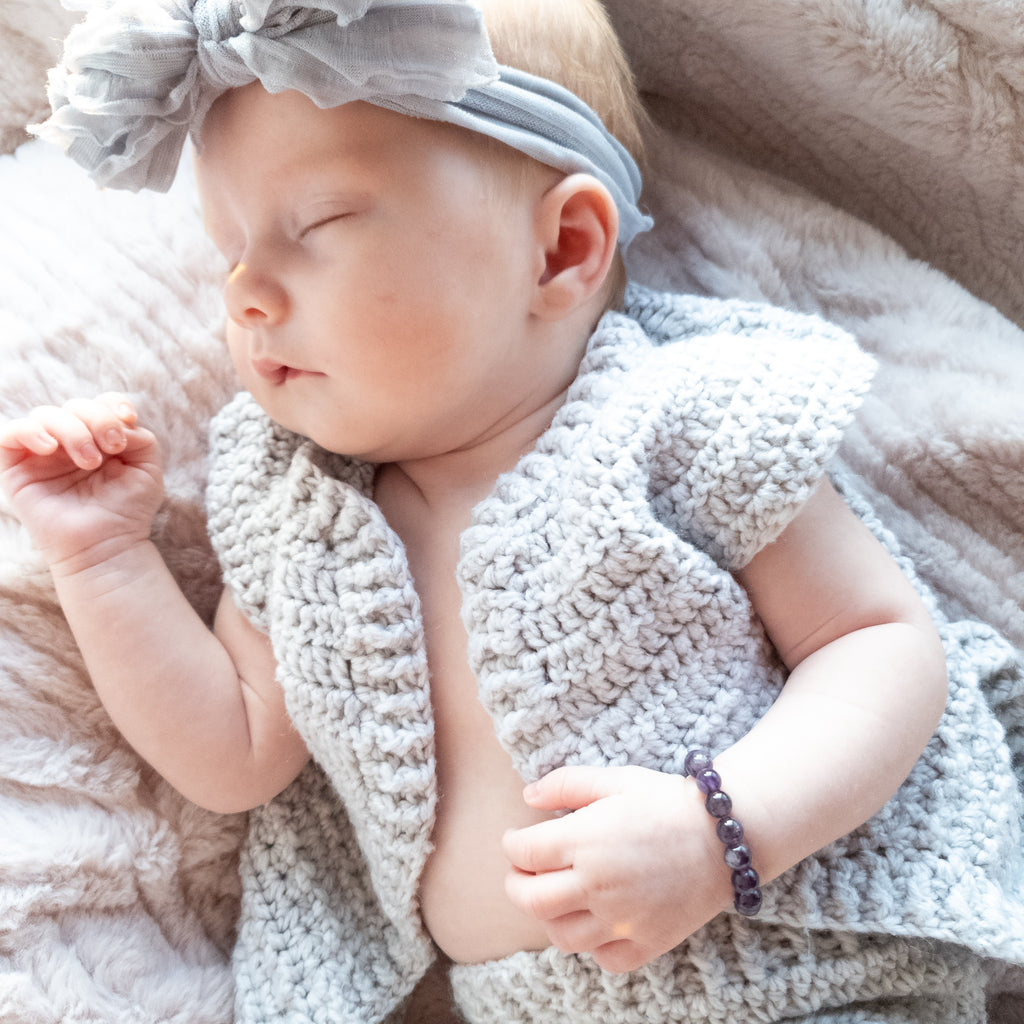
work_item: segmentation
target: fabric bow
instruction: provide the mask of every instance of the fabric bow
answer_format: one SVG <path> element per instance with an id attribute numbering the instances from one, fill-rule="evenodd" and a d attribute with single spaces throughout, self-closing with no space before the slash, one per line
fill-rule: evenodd
<path id="1" fill-rule="evenodd" d="M 187 137 L 199 144 L 202 123 L 213 102 L 226 90 L 258 80 L 270 92 L 298 89 L 323 108 L 357 100 L 388 98 L 390 105 L 421 116 L 436 116 L 437 104 L 458 101 L 471 89 L 482 87 L 499 76 L 479 10 L 466 0 L 306 0 L 301 5 L 281 0 L 105 0 L 98 3 L 66 0 L 68 6 L 88 10 L 87 17 L 68 35 L 62 65 L 50 72 L 49 95 L 53 115 L 32 131 L 64 148 L 101 185 L 134 190 L 145 188 L 166 191 L 173 180 Z"/>

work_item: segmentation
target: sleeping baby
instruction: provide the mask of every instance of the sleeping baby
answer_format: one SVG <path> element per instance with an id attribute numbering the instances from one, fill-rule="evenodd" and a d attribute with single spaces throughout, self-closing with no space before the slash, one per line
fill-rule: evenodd
<path id="1" fill-rule="evenodd" d="M 396 1013 L 436 958 L 448 964 L 457 1011 L 470 1023 L 811 1020 L 969 1024 L 984 1019 L 985 956 L 1024 959 L 1024 923 L 982 913 L 1003 884 L 981 858 L 947 872 L 966 804 L 984 798 L 959 778 L 935 797 L 951 761 L 967 756 L 993 779 L 1009 773 L 982 741 L 988 727 L 970 646 L 991 640 L 936 619 L 923 588 L 844 500 L 829 463 L 871 377 L 872 363 L 835 327 L 781 310 L 626 286 L 622 252 L 650 223 L 640 205 L 641 105 L 621 48 L 597 0 L 229 2 L 225 0 L 112 0 L 73 31 L 52 89 L 53 117 L 40 129 L 109 187 L 166 189 L 190 134 L 205 227 L 225 258 L 226 343 L 242 389 L 212 424 L 208 512 L 225 586 L 212 632 L 187 603 L 149 537 L 163 494 L 159 440 L 139 421 L 130 396 L 112 393 L 38 409 L 0 427 L 0 483 L 47 564 L 103 705 L 133 747 L 187 798 L 216 811 L 250 810 L 236 966 L 239 1021 L 383 1021 Z M 959 716 L 954 736 L 935 737 L 950 692 Z"/>

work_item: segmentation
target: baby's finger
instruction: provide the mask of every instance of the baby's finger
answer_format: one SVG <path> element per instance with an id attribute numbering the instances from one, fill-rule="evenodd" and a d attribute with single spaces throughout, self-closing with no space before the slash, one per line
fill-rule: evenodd
<path id="1" fill-rule="evenodd" d="M 571 827 L 567 825 L 569 818 L 547 820 L 525 828 L 506 831 L 502 839 L 503 853 L 513 866 L 527 872 L 549 872 L 571 867 L 574 863 L 575 847 Z"/>
<path id="2" fill-rule="evenodd" d="M 533 875 L 513 868 L 505 877 L 505 893 L 516 908 L 539 921 L 545 922 L 583 911 L 587 906 L 587 895 L 582 889 L 574 872 L 570 869 Z"/>
<path id="3" fill-rule="evenodd" d="M 108 455 L 120 454 L 127 444 L 127 425 L 117 413 L 117 406 L 102 397 L 97 399 L 73 399 L 65 403 L 63 408 L 79 419 L 87 428 L 97 449 Z"/>
<path id="4" fill-rule="evenodd" d="M 541 809 L 558 810 L 564 809 L 575 810 L 583 808 L 604 798 L 624 792 L 629 785 L 633 784 L 640 769 L 634 767 L 564 766 L 556 769 L 524 788 L 524 798 L 530 806 Z"/>
<path id="5" fill-rule="evenodd" d="M 628 923 L 610 926 L 588 911 L 582 911 L 569 914 L 554 920 L 546 922 L 545 929 L 552 944 L 564 953 L 582 953 L 594 951 L 611 943 L 627 940 L 633 929 Z"/>
<path id="6" fill-rule="evenodd" d="M 34 419 L 30 417 L 23 417 L 4 424 L 0 431 L 0 463 L 6 467 L 20 462 L 26 452 L 36 455 L 45 456 L 53 454 L 59 446 L 59 442 Z"/>
<path id="7" fill-rule="evenodd" d="M 113 414 L 126 426 L 134 426 L 138 421 L 138 415 L 131 396 L 121 392 L 107 392 L 99 396 L 97 400 L 109 407 Z"/>
<path id="8" fill-rule="evenodd" d="M 77 467 L 84 470 L 96 470 L 102 465 L 103 457 L 89 426 L 67 405 L 63 407 L 46 406 L 33 410 L 30 418 L 34 420 L 40 428 L 54 438 Z"/>
<path id="9" fill-rule="evenodd" d="M 593 959 L 602 970 L 611 973 L 627 973 L 638 969 L 653 960 L 660 952 L 655 951 L 627 939 L 617 939 L 590 950 Z"/>

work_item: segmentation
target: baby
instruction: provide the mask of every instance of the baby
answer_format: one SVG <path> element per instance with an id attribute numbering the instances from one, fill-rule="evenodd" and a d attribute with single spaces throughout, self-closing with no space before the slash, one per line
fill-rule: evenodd
<path id="1" fill-rule="evenodd" d="M 149 537 L 162 496 L 160 447 L 123 394 L 37 409 L 0 430 L 2 489 L 48 565 L 99 696 L 132 746 L 189 799 L 219 812 L 253 809 L 239 956 L 239 1018 L 379 1021 L 398 1009 L 439 949 L 454 963 L 455 994 L 466 1020 L 698 1020 L 720 999 L 731 1021 L 790 1017 L 807 970 L 820 976 L 817 1007 L 870 999 L 878 974 L 834 985 L 835 966 L 884 949 L 884 963 L 918 963 L 914 994 L 962 984 L 962 973 L 916 938 L 854 937 L 887 929 L 869 916 L 835 940 L 824 868 L 804 879 L 823 937 L 807 939 L 794 904 L 775 902 L 771 881 L 871 818 L 897 791 L 932 735 L 946 702 L 946 662 L 935 626 L 908 579 L 830 485 L 824 469 L 871 373 L 867 361 L 832 327 L 777 311 L 631 291 L 623 313 L 621 248 L 643 227 L 635 165 L 605 125 L 636 146 L 640 103 L 601 5 L 591 0 L 494 0 L 483 5 L 496 71 L 474 6 L 456 3 L 278 5 L 165 4 L 230 55 L 205 55 L 183 80 L 205 226 L 228 262 L 226 342 L 244 390 L 214 424 L 209 519 L 227 583 L 211 632 L 186 603 Z M 67 127 L 78 115 L 70 86 L 53 119 L 69 150 L 112 185 L 166 187 L 178 150 L 141 146 L 153 123 L 98 155 Z M 382 38 L 412 69 L 335 96 L 343 48 L 380 62 Z M 424 86 L 423 55 L 441 49 L 468 72 L 452 87 L 448 63 Z M 780 990 L 758 1009 L 749 993 L 770 961 Z M 147 31 L 141 14 L 122 31 L 135 40 Z M 237 71 L 237 54 L 264 71 Z"/>

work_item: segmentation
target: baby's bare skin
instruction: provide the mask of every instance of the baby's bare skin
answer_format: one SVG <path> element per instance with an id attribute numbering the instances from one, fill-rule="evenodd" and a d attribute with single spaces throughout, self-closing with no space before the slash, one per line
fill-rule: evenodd
<path id="1" fill-rule="evenodd" d="M 439 802 L 433 838 L 434 848 L 421 880 L 420 898 L 424 921 L 436 943 L 453 961 L 480 962 L 522 950 L 543 948 L 550 943 L 540 923 L 514 908 L 504 890 L 509 864 L 501 848 L 502 835 L 509 829 L 527 827 L 552 815 L 531 809 L 523 800 L 523 782 L 496 738 L 493 722 L 477 698 L 477 682 L 467 663 L 467 636 L 460 617 L 461 596 L 455 578 L 460 532 L 469 523 L 473 497 L 458 494 L 442 509 L 431 509 L 418 491 L 400 472 L 382 470 L 374 498 L 404 543 L 423 612 L 434 715 Z"/>

